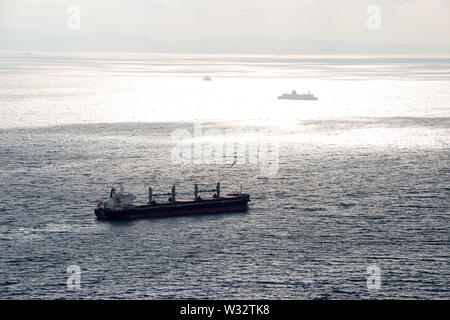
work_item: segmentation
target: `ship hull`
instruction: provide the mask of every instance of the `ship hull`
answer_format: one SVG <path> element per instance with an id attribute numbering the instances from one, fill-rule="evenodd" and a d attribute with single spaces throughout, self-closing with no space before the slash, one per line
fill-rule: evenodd
<path id="1" fill-rule="evenodd" d="M 316 97 L 312 98 L 296 97 L 287 97 L 279 96 L 278 99 L 283 100 L 307 100 L 314 101 L 319 99 Z"/>
<path id="2" fill-rule="evenodd" d="M 169 202 L 161 203 L 150 205 L 151 204 L 136 205 L 136 206 L 120 210 L 113 211 L 102 208 L 98 208 L 94 210 L 98 219 L 105 220 L 120 220 L 144 218 L 166 217 L 190 215 L 198 215 L 219 213 L 245 211 L 248 209 L 248 203 L 250 200 L 248 195 L 240 195 L 238 196 L 229 196 L 221 198 L 212 198 L 200 200 Z"/>

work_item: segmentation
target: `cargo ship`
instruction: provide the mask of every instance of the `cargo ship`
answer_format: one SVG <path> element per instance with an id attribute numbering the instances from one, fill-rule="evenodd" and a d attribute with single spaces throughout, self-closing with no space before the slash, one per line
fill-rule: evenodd
<path id="1" fill-rule="evenodd" d="M 144 203 L 133 203 L 136 198 L 132 193 L 125 193 L 122 185 L 118 191 L 112 187 L 108 200 L 100 201 L 94 210 L 95 214 L 98 219 L 109 220 L 132 219 L 143 218 L 206 214 L 245 211 L 248 209 L 248 203 L 250 200 L 250 194 L 237 193 L 229 194 L 222 196 L 220 192 L 220 182 L 218 182 L 215 189 L 205 190 L 200 190 L 197 184 L 194 185 L 194 195 L 193 199 L 185 200 L 177 200 L 175 185 L 173 185 L 170 193 L 154 194 L 153 189 L 149 186 L 148 198 L 148 202 Z M 213 196 L 204 198 L 200 196 L 200 192 L 214 192 Z M 167 201 L 156 201 L 155 197 L 170 196 Z"/>

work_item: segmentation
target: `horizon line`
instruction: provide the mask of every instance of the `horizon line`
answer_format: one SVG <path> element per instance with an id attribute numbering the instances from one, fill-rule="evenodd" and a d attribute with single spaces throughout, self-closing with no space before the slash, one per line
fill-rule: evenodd
<path id="1" fill-rule="evenodd" d="M 422 59 L 450 59 L 450 54 L 431 54 L 416 53 L 404 54 L 400 53 L 386 54 L 344 53 L 326 54 L 299 54 L 255 53 L 216 53 L 206 52 L 202 53 L 198 52 L 186 52 L 182 53 L 178 52 L 165 52 L 143 51 L 102 51 L 98 50 L 92 51 L 77 51 L 55 50 L 32 50 L 0 49 L 0 54 L 12 54 L 28 56 L 38 55 L 59 56 L 62 54 L 69 55 L 93 56 L 104 55 L 118 56 L 123 55 L 150 56 L 181 57 L 236 57 L 251 57 L 285 59 L 295 58 L 316 59 L 329 59 L 333 58 L 342 59 L 365 59 L 369 58 L 373 59 L 394 58 L 405 59 L 409 58 Z"/>

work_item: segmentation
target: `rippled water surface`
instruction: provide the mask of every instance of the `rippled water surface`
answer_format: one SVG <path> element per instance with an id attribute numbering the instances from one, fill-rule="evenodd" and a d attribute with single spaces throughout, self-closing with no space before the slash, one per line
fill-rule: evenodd
<path id="1" fill-rule="evenodd" d="M 23 56 L 2 53 L 0 64 L 0 298 L 133 298 L 142 299 L 187 298 L 349 299 L 358 298 L 450 298 L 449 247 L 450 60 L 381 59 L 359 60 L 160 56 L 133 55 L 51 56 L 43 54 Z M 212 188 L 220 180 L 224 193 L 243 190 L 251 195 L 250 211 L 243 213 L 107 222 L 97 221 L 92 211 L 99 199 L 107 196 L 110 187 L 121 182 L 143 202 L 149 185 L 160 192 L 168 192 L 171 185 L 176 183 L 181 198 L 191 196 L 194 182 Z M 183 146 L 230 143 L 247 151 L 246 161 L 230 166 L 233 159 L 225 154 L 213 163 L 174 163 L 173 150 L 180 143 L 171 137 L 180 128 L 193 135 Z M 272 175 L 265 175 L 260 162 L 250 163 L 248 152 L 261 141 L 270 141 L 270 146 L 276 146 L 278 157 L 272 160 L 278 171 Z M 295 89 L 299 92 L 310 90 L 319 97 L 318 101 L 277 101 L 277 95 Z M 78 265 L 81 269 L 81 291 L 67 290 L 67 266 Z M 381 269 L 381 289 L 368 291 L 366 267 L 374 265 Z M 202 125 L 202 136 L 194 135 L 194 126 Z M 201 81 L 205 74 L 212 76 L 212 82 Z"/>

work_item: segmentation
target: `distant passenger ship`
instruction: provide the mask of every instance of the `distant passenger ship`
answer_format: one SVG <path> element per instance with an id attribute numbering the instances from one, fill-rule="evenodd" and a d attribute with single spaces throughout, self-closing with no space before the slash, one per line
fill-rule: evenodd
<path id="1" fill-rule="evenodd" d="M 318 98 L 312 94 L 311 94 L 309 90 L 307 94 L 297 94 L 295 90 L 293 90 L 292 93 L 288 94 L 283 94 L 280 96 L 278 96 L 278 99 L 298 100 L 318 100 Z"/>

